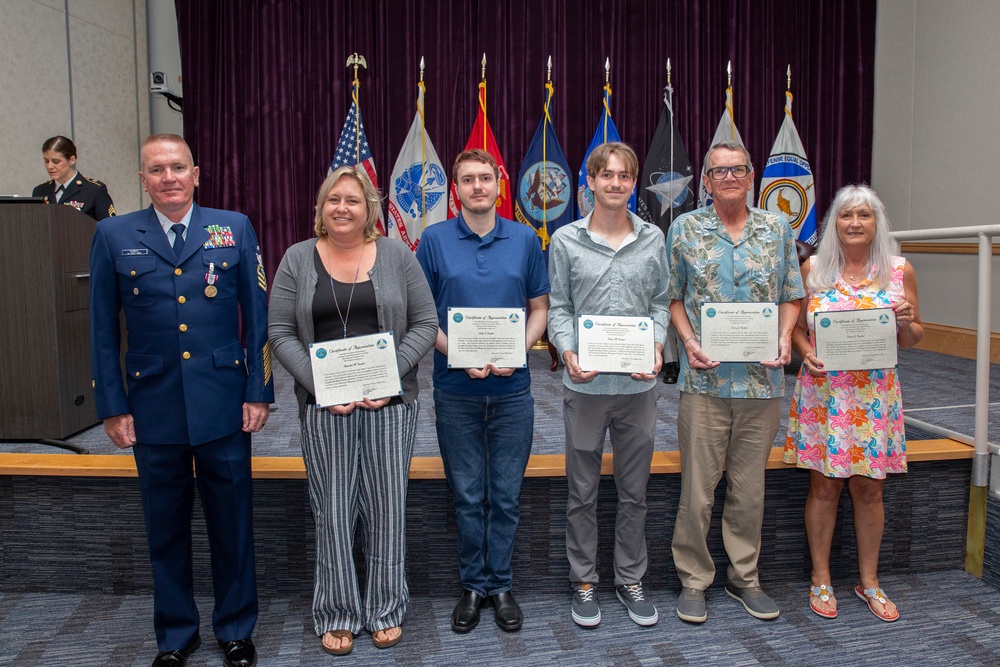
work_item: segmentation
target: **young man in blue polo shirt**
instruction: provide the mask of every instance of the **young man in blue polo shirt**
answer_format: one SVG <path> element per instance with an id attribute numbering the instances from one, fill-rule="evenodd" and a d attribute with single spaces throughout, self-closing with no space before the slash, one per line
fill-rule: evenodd
<path id="1" fill-rule="evenodd" d="M 452 175 L 463 211 L 457 217 L 429 227 L 422 234 L 416 256 L 424 271 L 436 303 L 439 325 L 434 357 L 434 394 L 437 434 L 447 481 L 453 494 L 458 534 L 459 570 L 463 591 L 452 615 L 452 629 L 457 632 L 469 632 L 479 623 L 480 609 L 488 596 L 494 606 L 496 623 L 504 631 L 517 631 L 523 624 L 523 615 L 511 592 L 513 542 L 519 518 L 519 494 L 532 443 L 534 408 L 528 368 L 499 368 L 490 363 L 483 368 L 448 369 L 448 307 L 530 308 L 524 330 L 526 350 L 541 337 L 547 321 L 549 283 L 539 240 L 531 228 L 498 216 L 495 208 L 499 190 L 499 169 L 488 152 L 476 148 L 462 152 L 455 160 Z"/>

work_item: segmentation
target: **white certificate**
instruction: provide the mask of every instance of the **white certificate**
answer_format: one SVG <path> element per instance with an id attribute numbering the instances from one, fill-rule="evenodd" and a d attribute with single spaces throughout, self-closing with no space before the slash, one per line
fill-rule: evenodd
<path id="1" fill-rule="evenodd" d="M 317 408 L 349 403 L 367 398 L 374 400 L 398 395 L 402 393 L 396 357 L 393 332 L 386 332 L 310 344 L 309 348 Z"/>
<path id="2" fill-rule="evenodd" d="M 816 344 L 816 355 L 823 364 L 823 371 L 865 370 L 894 368 L 897 363 L 896 321 L 894 312 L 889 308 L 860 310 L 819 312 L 814 313 L 814 329 Z"/>
<path id="3" fill-rule="evenodd" d="M 648 317 L 581 315 L 578 321 L 578 363 L 583 371 L 596 371 L 610 373 L 652 373 L 654 368 L 654 321 Z"/>
<path id="4" fill-rule="evenodd" d="M 448 307 L 448 368 L 484 368 L 488 363 L 500 368 L 523 368 L 527 366 L 525 331 L 526 311 L 524 307 L 510 308 L 470 308 Z"/>
<path id="5" fill-rule="evenodd" d="M 750 302 L 746 303 L 704 303 L 701 309 L 701 348 L 711 361 L 728 362 L 750 362 L 771 361 L 778 358 L 779 342 L 778 306 L 773 303 Z"/>

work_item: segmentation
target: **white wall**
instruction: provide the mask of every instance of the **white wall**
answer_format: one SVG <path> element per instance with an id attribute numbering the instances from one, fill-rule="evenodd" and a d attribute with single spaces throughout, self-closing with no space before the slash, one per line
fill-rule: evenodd
<path id="1" fill-rule="evenodd" d="M 996 36 L 1000 26 L 1000 3 L 995 0 L 879 0 L 877 20 L 873 170 L 872 183 L 883 200 L 896 230 L 1000 224 L 997 213 L 1000 208 L 1000 54 Z M 917 274 L 922 318 L 928 322 L 974 328 L 976 324 L 976 255 L 909 255 Z M 993 331 L 1000 320 L 1000 260 L 993 259 Z M 955 239 L 972 243 L 976 239 Z"/>
<path id="2" fill-rule="evenodd" d="M 146 0 L 4 0 L 0 22 L 0 97 L 3 101 L 3 112 L 0 116 L 0 166 L 0 194 L 31 194 L 32 187 L 48 179 L 42 165 L 41 144 L 56 133 L 72 137 L 79 150 L 78 168 L 85 175 L 105 181 L 120 213 L 143 207 L 142 193 L 137 174 L 139 141 L 149 132 L 149 106 L 146 37 Z"/>

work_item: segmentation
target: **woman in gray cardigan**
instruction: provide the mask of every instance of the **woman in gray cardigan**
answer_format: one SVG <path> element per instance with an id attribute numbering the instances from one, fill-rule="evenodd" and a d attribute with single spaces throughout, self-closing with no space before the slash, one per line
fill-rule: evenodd
<path id="1" fill-rule="evenodd" d="M 404 564 L 405 544 L 405 498 L 418 409 L 417 362 L 432 348 L 437 332 L 437 318 L 433 300 L 422 271 L 411 252 L 401 242 L 381 237 L 376 229 L 381 196 L 363 171 L 346 166 L 333 172 L 318 190 L 315 221 L 316 238 L 293 245 L 283 257 L 271 290 L 268 331 L 273 354 L 294 378 L 302 429 L 302 446 L 309 484 L 310 502 L 316 526 L 316 563 L 313 608 L 315 630 L 326 652 L 342 656 L 352 650 L 354 635 L 367 628 L 376 647 L 386 648 L 399 642 L 408 595 Z M 317 408 L 309 350 L 310 343 L 392 331 L 402 391 L 398 397 L 376 398 L 323 408 Z M 354 528 L 360 517 L 364 529 L 367 578 L 362 599 L 352 556 Z"/>

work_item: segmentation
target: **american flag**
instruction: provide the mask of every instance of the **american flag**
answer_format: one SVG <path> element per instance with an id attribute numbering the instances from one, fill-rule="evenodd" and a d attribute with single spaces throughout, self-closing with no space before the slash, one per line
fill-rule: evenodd
<path id="1" fill-rule="evenodd" d="M 343 166 L 361 165 L 377 189 L 379 185 L 374 160 L 367 139 L 357 100 L 357 87 L 355 86 L 352 96 L 352 102 L 346 119 L 328 173 L 332 173 L 336 169 Z M 384 217 L 380 208 L 379 215 L 379 229 L 384 233 Z"/>

